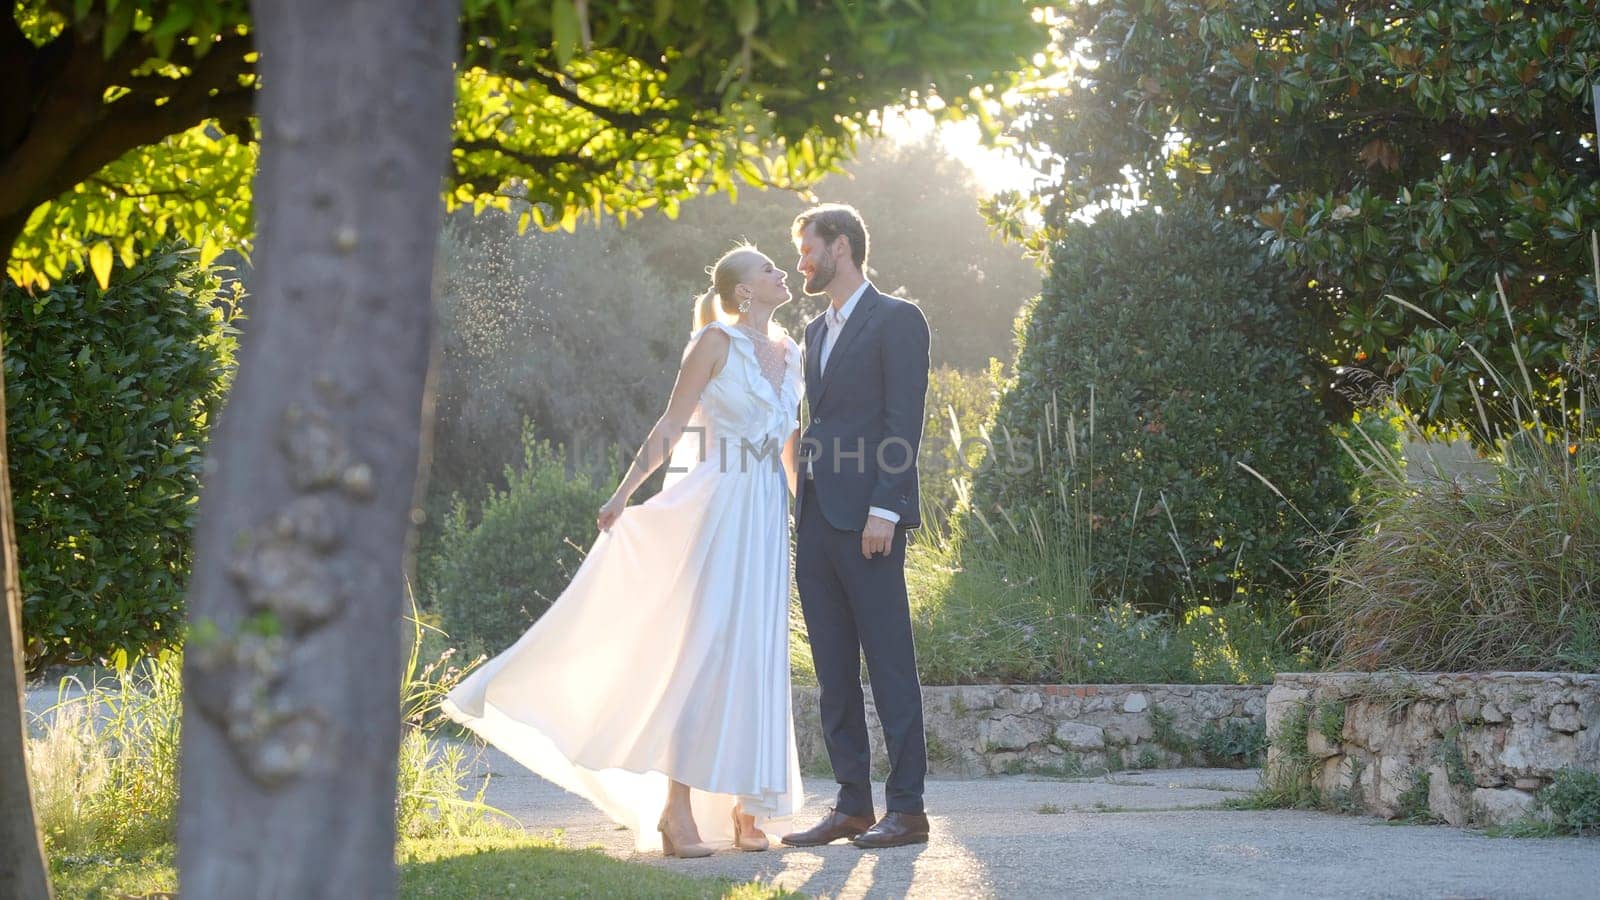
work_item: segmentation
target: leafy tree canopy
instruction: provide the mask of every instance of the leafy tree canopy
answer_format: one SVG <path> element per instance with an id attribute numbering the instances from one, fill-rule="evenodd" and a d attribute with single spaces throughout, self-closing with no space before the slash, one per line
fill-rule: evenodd
<path id="1" fill-rule="evenodd" d="M 1331 362 L 1368 370 L 1391 381 L 1399 397 L 1431 423 L 1475 420 L 1471 389 L 1489 365 L 1519 382 L 1517 355 L 1533 370 L 1535 404 L 1553 408 L 1560 401 L 1562 366 L 1600 318 L 1590 267 L 1590 231 L 1600 219 L 1600 171 L 1589 94 L 1600 73 L 1600 19 L 1591 0 L 1475 0 L 1461 3 L 1257 0 L 1070 0 L 1059 8 L 1059 33 L 1072 37 L 1073 68 L 1063 87 L 1031 103 L 1017 121 L 1026 142 L 1042 155 L 1056 179 L 1037 199 L 1057 226 L 1075 213 L 1140 192 L 1163 202 L 1171 194 L 1196 194 L 1258 226 L 1278 257 L 1311 281 L 1327 328 L 1323 353 Z M 1510 316 L 1497 297 L 1496 275 L 1504 277 Z M 1021 207 L 1000 202 L 1001 219 Z"/>
<path id="2" fill-rule="evenodd" d="M 518 198 L 529 201 L 522 224 L 572 228 L 581 215 L 630 217 L 658 204 L 670 214 L 687 195 L 748 185 L 794 187 L 811 183 L 852 150 L 856 135 L 873 123 L 874 110 L 901 101 L 959 116 L 1010 83 L 1022 61 L 1045 41 L 1033 4 L 990 0 L 962 3 L 910 0 L 849 4 L 796 0 L 577 2 L 573 0 L 464 0 L 453 163 L 445 189 L 449 203 L 510 209 Z M 130 264 L 144 242 L 170 234 L 201 248 L 204 263 L 224 247 L 244 245 L 250 233 L 250 180 L 255 168 L 253 109 L 255 55 L 248 4 L 240 0 L 18 0 L 0 25 L 0 156 L 0 246 L 10 247 L 6 274 L 22 285 L 42 287 L 85 262 L 103 281 L 115 254 Z"/>

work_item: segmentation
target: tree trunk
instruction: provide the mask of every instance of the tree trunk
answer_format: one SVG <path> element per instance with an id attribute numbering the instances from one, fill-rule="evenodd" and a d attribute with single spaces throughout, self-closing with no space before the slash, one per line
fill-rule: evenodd
<path id="1" fill-rule="evenodd" d="M 458 11 L 455 2 L 391 3 L 378 0 L 284 0 L 254 4 L 262 83 L 258 106 L 263 148 L 255 190 L 258 238 L 250 325 L 244 332 L 239 374 L 210 446 L 189 601 L 178 857 L 182 893 L 194 897 L 385 897 L 395 891 L 394 843 L 403 563 L 416 486 L 432 314 L 429 292 L 441 212 L 440 187 L 449 148 Z"/>
<path id="2" fill-rule="evenodd" d="M 4 590 L 0 605 L 0 885 L 5 887 L 8 896 L 26 900 L 51 896 L 42 842 L 34 810 L 26 762 L 26 724 L 24 720 L 23 646 L 21 639 L 21 597 L 15 529 L 5 439 L 6 431 L 4 375 L 0 368 L 0 590 Z"/>

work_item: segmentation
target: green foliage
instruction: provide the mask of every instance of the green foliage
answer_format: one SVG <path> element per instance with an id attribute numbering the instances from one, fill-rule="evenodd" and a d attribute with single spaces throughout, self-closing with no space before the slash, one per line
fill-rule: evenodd
<path id="1" fill-rule="evenodd" d="M 722 878 L 694 876 L 612 858 L 593 849 L 572 849 L 558 837 L 539 837 L 505 829 L 493 834 L 402 840 L 396 848 L 400 900 L 459 898 L 509 900 L 531 896 L 551 900 L 586 900 L 593 897 L 645 897 L 675 900 L 787 900 L 801 896 L 758 881 L 734 883 Z M 173 848 L 169 845 L 144 854 L 88 857 L 52 857 L 50 864 L 56 895 L 65 898 L 153 897 L 176 893 L 177 883 Z"/>
<path id="2" fill-rule="evenodd" d="M 1303 701 L 1294 706 L 1281 721 L 1279 734 L 1275 737 L 1277 746 L 1288 759 L 1295 761 L 1304 760 L 1309 757 L 1308 743 L 1311 724 L 1311 715 L 1312 709 L 1309 703 Z"/>
<path id="3" fill-rule="evenodd" d="M 1303 323 L 1288 307 L 1295 288 L 1243 229 L 1213 220 L 1204 210 L 1186 207 L 1163 214 L 1149 208 L 1065 225 L 1051 251 L 1053 262 L 1043 293 L 1020 318 L 1016 376 L 995 417 L 999 461 L 978 477 L 973 500 L 976 512 L 1021 521 L 1033 510 L 1071 509 L 1087 521 L 1088 575 L 1097 594 L 1170 609 L 1212 598 L 1228 601 L 1243 586 L 1271 593 L 1296 588 L 1310 561 L 1309 541 L 1337 519 L 1350 494 L 1334 463 L 1333 410 L 1322 402 L 1317 386 L 1323 379 L 1304 352 Z M 1063 492 L 1072 500 L 1063 506 L 1053 496 Z"/>
<path id="4" fill-rule="evenodd" d="M 46 842 L 54 862 L 76 860 L 100 863 L 112 858 L 148 856 L 162 863 L 175 834 L 182 699 L 180 655 L 170 651 L 129 664 L 120 656 L 117 668 L 83 686 L 75 679 L 62 680 L 59 703 L 38 718 L 28 743 L 28 775 Z M 509 816 L 483 803 L 485 780 L 473 796 L 466 795 L 472 760 L 462 744 L 437 736 L 443 722 L 437 704 L 468 670 L 450 663 L 454 650 L 424 665 L 421 655 L 426 629 L 415 620 L 401 688 L 404 734 L 399 756 L 396 818 L 402 840 L 484 837 L 504 834 Z"/>
<path id="5" fill-rule="evenodd" d="M 1206 766 L 1247 768 L 1260 765 L 1266 749 L 1265 725 L 1259 722 L 1229 718 L 1220 725 L 1207 721 L 1193 739 L 1176 729 L 1172 714 L 1163 708 L 1153 705 L 1150 710 L 1152 737 L 1156 743 L 1187 761 L 1193 759 Z"/>
<path id="6" fill-rule="evenodd" d="M 1153 741 L 1172 752 L 1185 755 L 1193 749 L 1192 741 L 1176 729 L 1173 715 L 1163 707 L 1153 704 L 1148 709 Z"/>
<path id="7" fill-rule="evenodd" d="M 1244 809 L 1294 808 L 1323 808 L 1329 802 L 1312 783 L 1311 776 L 1316 762 L 1309 755 L 1308 742 L 1311 725 L 1312 705 L 1306 701 L 1295 703 L 1280 721 L 1278 731 L 1267 736 L 1275 755 L 1274 763 L 1267 771 L 1262 788 L 1246 799 L 1230 805 Z"/>
<path id="8" fill-rule="evenodd" d="M 1443 763 L 1448 782 L 1454 786 L 1462 788 L 1475 788 L 1475 780 L 1462 748 L 1460 740 L 1460 726 L 1455 726 L 1448 731 L 1443 740 L 1438 746 L 1437 753 L 1438 759 Z"/>
<path id="9" fill-rule="evenodd" d="M 1289 614 L 1243 602 L 1223 607 L 1198 606 L 1180 616 L 1143 612 L 1126 603 L 1102 604 L 1089 590 L 1083 518 L 1066 515 L 1038 516 L 1031 513 L 1015 527 L 1002 519 L 982 541 L 971 540 L 969 530 L 987 525 L 977 516 L 930 528 L 908 548 L 907 574 L 921 678 L 924 684 L 999 683 L 1267 683 L 1275 671 L 1305 667 L 1306 661 L 1285 645 Z"/>
<path id="10" fill-rule="evenodd" d="M 755 880 L 735 884 L 725 879 L 692 875 L 614 858 L 596 849 L 570 849 L 560 839 L 511 833 L 460 840 L 411 841 L 398 847 L 399 898 L 462 898 L 508 900 L 530 897 L 553 900 L 586 900 L 597 897 L 657 898 L 666 900 L 796 900 L 802 896 Z"/>
<path id="11" fill-rule="evenodd" d="M 1532 400 L 1545 411 L 1559 407 L 1564 346 L 1600 321 L 1600 297 L 1582 280 L 1590 261 L 1584 234 L 1600 216 L 1600 183 L 1590 89 L 1600 68 L 1600 23 L 1589 0 L 1482 0 L 1474 3 L 1245 0 L 1241 2 L 1074 0 L 1061 5 L 1058 34 L 1087 65 L 1065 73 L 1066 85 L 1017 112 L 1023 142 L 1055 163 L 1061 175 L 1039 197 L 1055 227 L 1065 227 L 1073 214 L 1139 191 L 1202 197 L 1263 229 L 1277 258 L 1309 276 L 1322 323 L 1318 348 L 1331 360 L 1393 379 L 1399 399 L 1429 424 L 1475 423 L 1469 380 L 1512 368 L 1514 346 L 1538 377 Z M 1503 275 L 1522 322 L 1512 329 L 1494 299 L 1494 276 Z M 995 203 L 996 214 L 1013 217 L 1027 204 L 1015 196 Z M 1391 297 L 1425 311 L 1418 316 Z"/>
<path id="12" fill-rule="evenodd" d="M 191 555 L 191 532 L 206 437 L 232 373 L 239 294 L 222 289 L 217 272 L 197 265 L 194 251 L 167 250 L 113 273 L 109 289 L 101 290 L 88 272 L 75 272 L 49 290 L 29 296 L 7 284 L 0 294 L 3 309 L 7 426 L 18 536 L 28 668 L 105 658 L 122 649 L 132 654 L 175 643 Z"/>
<path id="13" fill-rule="evenodd" d="M 1204 765 L 1243 768 L 1259 767 L 1265 755 L 1267 743 L 1264 723 L 1229 718 L 1220 726 L 1208 721 L 1202 728 L 1195 741 L 1195 747 Z"/>
<path id="14" fill-rule="evenodd" d="M 1329 698 L 1322 701 L 1317 704 L 1314 724 L 1317 731 L 1329 741 L 1336 744 L 1341 741 L 1347 712 L 1346 705 L 1340 701 Z"/>
<path id="15" fill-rule="evenodd" d="M 506 467 L 504 489 L 491 487 L 481 505 L 474 508 L 459 499 L 444 529 L 439 557 L 433 562 L 430 592 L 443 618 L 444 628 L 458 646 L 495 653 L 510 645 L 546 610 L 568 584 L 594 534 L 596 512 L 609 494 L 584 475 L 569 476 L 565 450 L 535 438 L 531 425 L 525 425 L 521 467 Z"/>
<path id="16" fill-rule="evenodd" d="M 483 801 L 488 784 L 487 774 L 469 797 L 466 784 L 479 755 L 468 756 L 466 746 L 439 732 L 446 723 L 438 705 L 482 657 L 462 667 L 450 664 L 457 651 L 449 648 L 424 664 L 424 649 L 438 631 L 424 624 L 412 597 L 411 640 L 401 684 L 402 739 L 399 754 L 396 799 L 397 834 L 404 840 L 495 835 L 517 826 L 513 818 Z"/>
<path id="17" fill-rule="evenodd" d="M 571 227 L 585 209 L 628 216 L 658 204 L 671 216 L 680 198 L 705 190 L 735 192 L 739 185 L 804 184 L 847 155 L 872 110 L 905 100 L 924 106 L 929 93 L 965 109 L 971 91 L 983 96 L 1003 88 L 1046 37 L 1029 3 L 996 4 L 977 17 L 962 5 L 901 2 L 860 5 L 820 12 L 781 0 L 734 2 L 732 24 L 722 3 L 656 3 L 650 15 L 630 4 L 586 6 L 587 22 L 560 17 L 572 3 L 469 1 L 465 4 L 464 55 L 458 100 L 454 181 L 460 202 L 493 202 L 512 178 L 525 183 L 528 221 Z M 478 34 L 502 38 L 480 43 Z"/>
<path id="18" fill-rule="evenodd" d="M 428 489 L 436 507 L 453 493 L 477 492 L 520 455 L 524 421 L 539 422 L 539 437 L 564 446 L 577 463 L 600 466 L 608 452 L 633 451 L 664 408 L 690 329 L 692 301 L 706 277 L 702 268 L 722 251 L 718 243 L 706 246 L 695 283 L 681 283 L 665 276 L 651 258 L 652 247 L 639 240 L 640 227 L 623 230 L 610 223 L 575 234 L 517 234 L 511 217 L 492 212 L 476 218 L 459 213 L 448 218 L 442 237 L 440 290 L 441 362 L 436 379 L 435 483 Z"/>
<path id="19" fill-rule="evenodd" d="M 1529 421 L 1500 436 L 1485 476 L 1455 474 L 1438 469 L 1404 470 L 1396 457 L 1374 450 L 1361 455 L 1366 487 L 1357 508 L 1364 526 L 1338 544 L 1322 569 L 1323 599 L 1317 636 L 1337 665 L 1364 670 L 1393 669 L 1428 671 L 1545 670 L 1589 672 L 1600 669 L 1600 432 L 1587 412 L 1600 397 L 1600 377 L 1590 368 L 1574 368 L 1566 376 L 1581 403 L 1554 421 Z M 1520 383 L 1491 372 L 1480 427 L 1492 434 L 1496 409 L 1529 408 Z"/>
<path id="20" fill-rule="evenodd" d="M 1032 3 L 999 4 L 977 17 L 957 4 L 878 3 L 820 15 L 785 0 L 741 0 L 732 12 L 716 3 L 578 4 L 571 0 L 470 0 L 463 4 L 454 142 L 444 199 L 450 204 L 517 211 L 522 223 L 572 229 L 582 216 L 634 217 L 653 207 L 672 215 L 686 196 L 749 186 L 807 187 L 848 156 L 877 108 L 905 101 L 948 117 L 975 113 L 993 130 L 977 100 L 1003 91 L 1046 38 Z M 23 0 L 9 10 L 31 44 L 21 69 L 47 73 L 58 67 L 81 73 L 69 91 L 40 76 L 6 96 L 0 121 L 0 147 L 15 147 L 31 136 L 29 166 L 0 166 L 15 173 L 15 204 L 0 203 L 1 244 L 21 232 L 6 271 L 18 283 L 44 288 L 55 276 L 114 249 L 133 254 L 142 240 L 178 235 L 200 246 L 236 246 L 249 239 L 256 55 L 248 4 L 234 0 L 90 0 L 73 4 Z M 89 122 L 96 132 L 39 136 L 10 130 L 47 100 L 75 128 Z M 92 152 L 74 152 L 92 137 Z"/>
<path id="21" fill-rule="evenodd" d="M 1418 768 L 1411 771 L 1411 783 L 1399 796 L 1397 802 L 1397 818 L 1405 822 L 1415 824 L 1429 824 L 1438 821 L 1431 811 L 1429 803 L 1429 795 L 1431 775 L 1427 769 Z"/>
<path id="22" fill-rule="evenodd" d="M 1552 824 L 1559 832 L 1583 835 L 1600 835 L 1600 773 L 1578 769 L 1564 769 L 1557 772 L 1550 783 L 1540 791 L 1537 798 L 1540 806 L 1549 812 Z"/>

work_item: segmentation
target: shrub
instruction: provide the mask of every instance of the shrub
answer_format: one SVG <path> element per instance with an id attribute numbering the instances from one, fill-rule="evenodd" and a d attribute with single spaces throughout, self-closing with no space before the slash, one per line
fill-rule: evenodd
<path id="1" fill-rule="evenodd" d="M 1404 472 L 1395 458 L 1372 452 L 1363 460 L 1369 487 L 1358 504 L 1364 527 L 1338 543 L 1323 570 L 1325 602 L 1316 636 L 1339 666 L 1365 670 L 1397 668 L 1417 671 L 1548 670 L 1588 672 L 1600 670 L 1600 432 L 1586 413 L 1600 397 L 1600 378 L 1584 366 L 1595 357 L 1592 345 L 1574 346 L 1564 389 L 1580 398 L 1580 405 L 1560 422 L 1527 421 L 1496 438 L 1487 478 L 1439 470 Z M 1473 389 L 1487 409 L 1480 423 L 1486 435 L 1494 433 L 1496 420 L 1513 419 L 1530 408 L 1520 387 L 1527 377 L 1493 374 L 1492 391 Z M 1496 415 L 1493 405 L 1511 408 Z"/>
<path id="2" fill-rule="evenodd" d="M 445 631 L 462 647 L 495 653 L 513 643 L 561 593 L 574 573 L 595 530 L 595 513 L 610 494 L 585 475 L 569 476 L 566 454 L 562 449 L 535 438 L 530 424 L 524 426 L 521 468 L 507 467 L 505 490 L 491 487 L 476 515 L 459 497 L 444 527 L 440 552 L 433 562 L 431 592 L 441 614 Z"/>
<path id="3" fill-rule="evenodd" d="M 1014 383 L 1001 400 L 994 429 L 1000 460 L 977 477 L 974 505 L 991 516 L 1062 508 L 1047 499 L 1064 489 L 1088 519 L 1089 576 L 1098 594 L 1176 609 L 1180 599 L 1231 598 L 1240 583 L 1268 591 L 1296 587 L 1310 563 L 1309 539 L 1332 524 L 1348 501 L 1350 488 L 1337 471 L 1331 415 L 1316 386 L 1325 379 L 1306 355 L 1304 329 L 1291 305 L 1296 289 L 1249 234 L 1194 208 L 1163 213 L 1147 208 L 1068 225 L 1052 248 L 1053 264 L 1041 296 L 1026 308 L 1018 326 L 1020 344 Z"/>
<path id="4" fill-rule="evenodd" d="M 1263 723 L 1228 718 L 1221 726 L 1209 722 L 1204 725 L 1195 742 L 1195 747 L 1206 766 L 1245 768 L 1259 766 L 1264 758 L 1267 747 L 1265 728 Z"/>
<path id="5" fill-rule="evenodd" d="M 1422 418 L 1443 425 L 1476 419 L 1471 382 L 1485 375 L 1488 362 L 1510 372 L 1519 356 L 1537 376 L 1531 398 L 1545 412 L 1558 409 L 1562 343 L 1574 332 L 1595 333 L 1600 306 L 1585 284 L 1592 257 L 1586 232 L 1600 217 L 1592 91 L 1600 54 L 1600 20 L 1591 1 L 1441 3 L 1436 0 L 1199 3 L 1138 0 L 1069 0 L 1056 5 L 1059 35 L 1070 35 L 1080 75 L 1069 90 L 1043 92 L 1009 113 L 1017 136 L 1044 160 L 1035 196 L 1047 207 L 1046 227 L 1137 192 L 1175 191 L 1210 197 L 1240 220 L 1261 226 L 1276 257 L 1306 273 L 1325 324 L 1315 337 L 1319 351 L 1383 377 Z M 1514 353 L 1495 309 L 1492 282 L 1499 273 L 1516 285 L 1516 306 L 1526 312 Z M 1424 319 L 1391 302 L 1397 295 L 1431 313 Z"/>
<path id="6" fill-rule="evenodd" d="M 1327 567 L 1327 602 L 1319 632 L 1340 666 L 1366 670 L 1395 668 L 1416 671 L 1549 670 L 1589 672 L 1600 668 L 1600 486 L 1595 480 L 1596 454 L 1567 470 L 1559 466 L 1501 461 L 1494 481 L 1425 478 L 1395 485 L 1393 491 L 1370 502 L 1363 516 L 1373 524 L 1339 546 Z"/>
<path id="7" fill-rule="evenodd" d="M 6 282 L 2 294 L 7 423 L 29 671 L 56 663 L 101 660 L 123 649 L 134 655 L 174 643 L 191 556 L 191 536 L 205 439 L 232 373 L 237 292 L 224 303 L 217 270 L 200 267 L 192 250 L 157 252 L 130 268 L 116 267 L 106 291 L 86 272 L 73 272 L 48 290 L 30 297 Z"/>
<path id="8" fill-rule="evenodd" d="M 1576 769 L 1563 769 L 1556 773 L 1550 784 L 1540 791 L 1537 799 L 1541 807 L 1550 813 L 1551 823 L 1560 832 L 1579 834 L 1600 834 L 1600 773 Z"/>

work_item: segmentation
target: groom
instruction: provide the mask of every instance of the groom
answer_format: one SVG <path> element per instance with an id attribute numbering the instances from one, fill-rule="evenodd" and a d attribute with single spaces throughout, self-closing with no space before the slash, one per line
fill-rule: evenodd
<path id="1" fill-rule="evenodd" d="M 921 697 L 914 652 L 904 568 L 907 532 L 920 525 L 917 461 L 929 375 L 929 328 L 917 305 L 879 293 L 863 276 L 868 250 L 867 230 L 855 208 L 825 203 L 797 216 L 792 227 L 806 294 L 827 294 L 831 306 L 805 329 L 805 390 L 811 421 L 801 441 L 797 515 L 796 578 L 820 690 L 820 711 L 826 746 L 840 788 L 831 812 L 812 828 L 781 838 L 789 846 L 816 846 L 849 837 L 857 847 L 872 849 L 927 842 L 928 822 L 923 805 L 926 758 Z M 876 820 L 871 792 L 869 743 L 859 671 L 863 652 L 889 756 L 885 817 Z"/>

